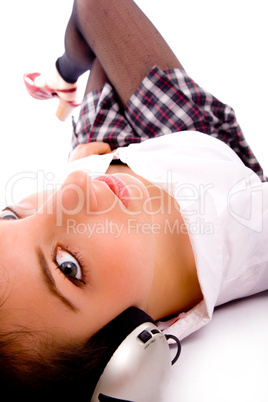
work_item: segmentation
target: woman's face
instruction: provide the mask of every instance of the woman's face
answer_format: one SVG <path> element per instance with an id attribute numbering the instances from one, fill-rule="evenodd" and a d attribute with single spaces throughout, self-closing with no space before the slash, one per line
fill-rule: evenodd
<path id="1" fill-rule="evenodd" d="M 127 174 L 107 175 L 93 179 L 81 170 L 68 176 L 61 188 L 50 197 L 39 210 L 33 213 L 34 203 L 32 196 L 26 199 L 10 210 L 4 211 L 0 222 L 1 276 L 0 288 L 2 305 L 1 310 L 6 312 L 4 321 L 11 325 L 20 325 L 35 330 L 44 331 L 59 339 L 73 339 L 86 340 L 103 326 L 128 307 L 133 306 L 145 309 L 153 278 L 154 248 L 153 238 L 150 234 L 151 217 L 149 197 L 145 186 L 137 179 Z"/>

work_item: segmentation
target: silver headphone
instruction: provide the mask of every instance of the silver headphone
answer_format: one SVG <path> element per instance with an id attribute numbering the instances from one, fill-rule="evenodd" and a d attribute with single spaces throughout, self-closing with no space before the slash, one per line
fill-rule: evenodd
<path id="1" fill-rule="evenodd" d="M 121 314 L 112 321 L 109 330 L 109 342 L 110 342 L 108 363 L 105 366 L 93 392 L 91 402 L 110 402 L 114 401 L 129 402 L 155 402 L 163 400 L 163 394 L 167 385 L 170 373 L 170 368 L 177 360 L 180 354 L 181 349 L 179 340 L 174 335 L 164 335 L 158 328 L 154 321 L 144 312 L 136 308 L 132 307 Z M 173 339 L 177 347 L 176 355 L 171 362 L 171 354 L 168 339 Z"/>

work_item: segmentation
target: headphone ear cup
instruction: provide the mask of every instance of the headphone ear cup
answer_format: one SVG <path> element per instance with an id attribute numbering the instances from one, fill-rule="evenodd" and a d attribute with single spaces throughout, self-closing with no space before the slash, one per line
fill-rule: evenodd
<path id="1" fill-rule="evenodd" d="M 154 323 L 153 319 L 141 310 L 135 307 L 130 307 L 124 311 L 106 325 L 94 335 L 90 339 L 88 342 L 88 346 L 97 352 L 98 359 L 94 361 L 94 369 L 90 369 L 90 377 L 86 374 L 83 383 L 88 384 L 86 393 L 88 398 L 92 398 L 96 386 L 104 370 L 114 353 L 127 336 L 138 326 L 143 323 L 148 321 L 149 322 Z"/>
<path id="2" fill-rule="evenodd" d="M 167 386 L 171 365 L 170 351 L 166 336 L 158 329 L 152 318 L 142 311 L 136 308 L 131 308 L 119 315 L 116 319 L 111 322 L 111 356 L 96 386 L 91 402 L 108 401 L 143 402 L 156 402 L 161 400 L 161 393 Z"/>

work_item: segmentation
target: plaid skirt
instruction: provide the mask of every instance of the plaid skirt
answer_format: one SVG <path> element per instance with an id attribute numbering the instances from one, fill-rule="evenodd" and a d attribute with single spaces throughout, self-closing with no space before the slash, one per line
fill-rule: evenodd
<path id="1" fill-rule="evenodd" d="M 158 67 L 154 67 L 140 85 L 130 99 L 125 108 L 122 107 L 115 91 L 110 84 L 106 83 L 103 89 L 89 93 L 83 101 L 77 123 L 73 122 L 73 132 L 71 150 L 73 150 L 77 145 L 95 141 L 107 142 L 112 149 L 125 146 L 159 136 L 181 131 L 192 130 L 211 135 L 224 142 L 231 147 L 247 167 L 251 168 L 259 176 L 262 181 L 267 181 L 262 169 L 246 140 L 236 119 L 233 109 L 229 106 L 221 102 L 194 82 L 185 71 L 177 69 L 162 71 Z"/>

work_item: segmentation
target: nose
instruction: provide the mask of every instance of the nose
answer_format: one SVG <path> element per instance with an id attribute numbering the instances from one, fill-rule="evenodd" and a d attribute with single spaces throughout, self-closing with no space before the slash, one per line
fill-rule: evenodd
<path id="1" fill-rule="evenodd" d="M 60 190 L 60 200 L 63 213 L 69 215 L 76 215 L 82 213 L 88 213 L 97 211 L 97 201 L 95 192 L 92 183 L 92 179 L 86 172 L 82 171 L 75 171 L 70 174 L 66 179 L 63 184 Z"/>

